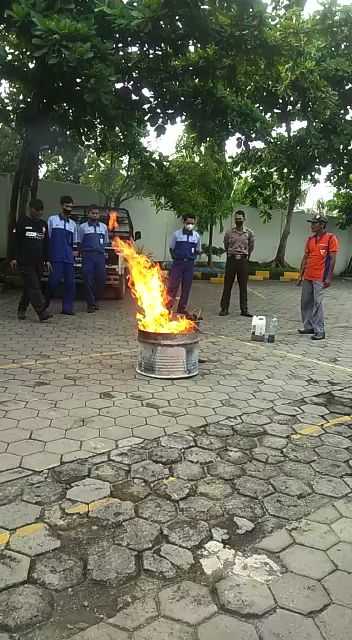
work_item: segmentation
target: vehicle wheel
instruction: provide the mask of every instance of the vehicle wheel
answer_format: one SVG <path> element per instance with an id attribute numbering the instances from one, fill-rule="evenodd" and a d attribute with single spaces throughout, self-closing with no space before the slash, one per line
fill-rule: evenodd
<path id="1" fill-rule="evenodd" d="M 127 283 L 126 282 L 126 275 L 123 276 L 125 277 L 122 277 L 118 286 L 113 288 L 114 294 L 115 299 L 119 300 L 123 300 L 125 298 L 126 292 Z"/>

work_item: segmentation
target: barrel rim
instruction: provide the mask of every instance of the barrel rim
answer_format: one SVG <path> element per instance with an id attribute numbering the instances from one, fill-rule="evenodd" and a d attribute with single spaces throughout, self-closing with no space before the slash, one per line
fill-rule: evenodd
<path id="1" fill-rule="evenodd" d="M 190 342 L 194 342 L 199 341 L 199 330 L 196 329 L 192 331 L 174 333 L 158 332 L 153 332 L 138 328 L 138 338 L 144 339 L 147 341 L 151 341 L 160 342 L 164 340 L 173 343 L 171 342 L 181 341 L 185 343 Z"/>

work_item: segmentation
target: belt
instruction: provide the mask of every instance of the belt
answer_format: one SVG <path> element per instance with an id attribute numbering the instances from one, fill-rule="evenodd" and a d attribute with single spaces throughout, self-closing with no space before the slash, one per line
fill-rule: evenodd
<path id="1" fill-rule="evenodd" d="M 236 260 L 243 259 L 248 259 L 248 255 L 242 254 L 229 254 L 229 257 L 232 257 L 236 259 Z"/>

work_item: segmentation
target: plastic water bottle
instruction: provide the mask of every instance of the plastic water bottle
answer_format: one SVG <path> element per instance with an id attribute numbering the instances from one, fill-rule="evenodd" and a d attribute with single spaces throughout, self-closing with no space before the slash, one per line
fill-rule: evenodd
<path id="1" fill-rule="evenodd" d="M 270 322 L 267 342 L 269 343 L 273 343 L 275 342 L 275 338 L 277 334 L 278 328 L 278 319 L 275 317 L 273 317 Z"/>

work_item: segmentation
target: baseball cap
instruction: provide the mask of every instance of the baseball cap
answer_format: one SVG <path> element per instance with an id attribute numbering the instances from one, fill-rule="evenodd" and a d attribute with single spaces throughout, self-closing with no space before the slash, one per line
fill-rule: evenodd
<path id="1" fill-rule="evenodd" d="M 327 217 L 320 214 L 316 214 L 311 218 L 307 220 L 307 222 L 314 223 L 314 222 L 319 223 L 323 223 L 327 224 L 328 223 L 328 219 Z"/>

